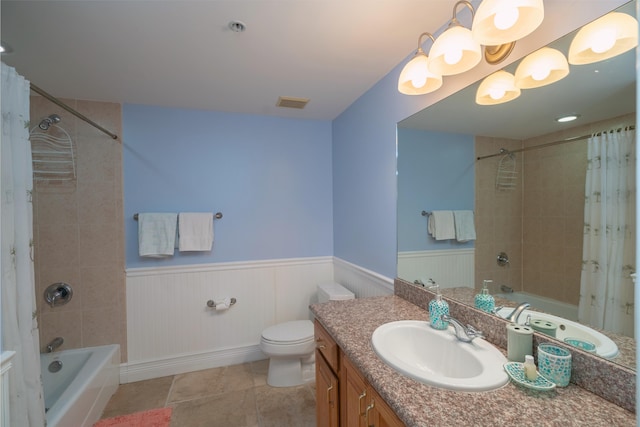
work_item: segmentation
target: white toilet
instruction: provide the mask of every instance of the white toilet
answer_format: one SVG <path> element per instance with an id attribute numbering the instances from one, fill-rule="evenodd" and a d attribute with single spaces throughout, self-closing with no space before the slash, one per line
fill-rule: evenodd
<path id="1" fill-rule="evenodd" d="M 263 353 L 270 358 L 269 363 L 267 382 L 270 386 L 279 387 L 295 386 L 310 382 L 315 379 L 315 352 L 314 329 L 313 323 L 309 320 L 297 320 L 277 324 L 267 328 L 262 332 L 260 347 Z M 346 300 L 355 298 L 353 293 L 337 283 L 320 283 L 317 287 L 318 302 L 322 303 L 332 300 Z"/>

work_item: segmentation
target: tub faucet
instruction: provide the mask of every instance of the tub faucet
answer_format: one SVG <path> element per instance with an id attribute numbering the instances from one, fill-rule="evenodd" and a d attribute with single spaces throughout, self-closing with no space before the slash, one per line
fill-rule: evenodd
<path id="1" fill-rule="evenodd" d="M 450 323 L 454 326 L 456 338 L 461 341 L 470 343 L 473 339 L 478 338 L 485 338 L 482 332 L 476 329 L 469 324 L 465 326 L 458 320 L 447 314 L 442 314 L 442 320 Z"/>
<path id="2" fill-rule="evenodd" d="M 50 353 L 54 351 L 64 343 L 64 339 L 61 337 L 55 337 L 47 346 L 47 352 Z"/>
<path id="3" fill-rule="evenodd" d="M 528 308 L 530 307 L 530 303 L 524 302 L 518 305 L 506 318 L 509 321 L 513 323 L 518 323 L 519 318 L 523 311 Z"/>

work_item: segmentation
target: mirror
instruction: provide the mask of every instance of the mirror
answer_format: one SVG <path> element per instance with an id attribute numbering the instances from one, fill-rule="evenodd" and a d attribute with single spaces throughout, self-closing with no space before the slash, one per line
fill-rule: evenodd
<path id="1" fill-rule="evenodd" d="M 411 282 L 426 283 L 431 278 L 440 284 L 444 294 L 473 306 L 473 299 L 484 279 L 491 279 L 490 293 L 510 299 L 524 296 L 525 300 L 537 298 L 532 307 L 576 321 L 581 274 L 587 139 L 579 139 L 565 143 L 564 139 L 593 134 L 597 131 L 635 126 L 635 49 L 611 59 L 588 65 L 570 66 L 570 74 L 558 82 L 540 88 L 523 90 L 519 98 L 500 105 L 482 106 L 475 104 L 475 95 L 479 82 L 398 123 L 398 277 Z M 427 231 L 429 213 L 436 210 L 473 210 L 477 239 L 462 243 L 455 240 L 434 240 Z M 620 354 L 610 361 L 635 369 L 635 345 L 633 328 L 615 332 L 603 331 L 619 346 Z M 566 55 L 575 31 L 549 45 Z M 581 114 L 577 121 L 559 124 L 553 119 L 568 113 Z M 509 184 L 506 172 L 516 176 L 516 187 L 496 189 L 497 182 Z M 630 2 L 619 10 L 635 17 L 635 2 Z M 501 148 L 513 151 L 524 149 L 511 157 L 498 152 Z M 517 66 L 516 62 L 504 68 L 513 74 Z M 627 310 L 633 326 L 633 306 L 628 306 Z M 519 303 L 506 301 L 513 307 Z"/>

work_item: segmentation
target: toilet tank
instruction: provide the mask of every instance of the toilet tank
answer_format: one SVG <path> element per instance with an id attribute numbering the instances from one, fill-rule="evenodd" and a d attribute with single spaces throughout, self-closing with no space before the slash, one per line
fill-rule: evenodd
<path id="1" fill-rule="evenodd" d="M 333 282 L 328 282 L 324 283 L 317 284 L 318 302 L 323 303 L 328 301 L 343 300 L 347 300 L 354 299 L 355 297 L 354 293 L 350 291 L 341 285 L 337 283 Z"/>

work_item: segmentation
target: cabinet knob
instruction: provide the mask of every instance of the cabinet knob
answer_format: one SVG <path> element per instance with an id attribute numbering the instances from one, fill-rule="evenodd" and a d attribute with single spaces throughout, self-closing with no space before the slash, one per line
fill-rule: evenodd
<path id="1" fill-rule="evenodd" d="M 333 406 L 333 402 L 331 400 L 331 391 L 333 388 L 333 383 L 330 383 L 330 385 L 327 389 L 327 403 L 332 406 Z"/>
<path id="2" fill-rule="evenodd" d="M 318 338 L 316 341 L 316 348 L 321 349 L 327 348 L 326 347 L 326 345 L 324 343 L 322 339 Z"/>

